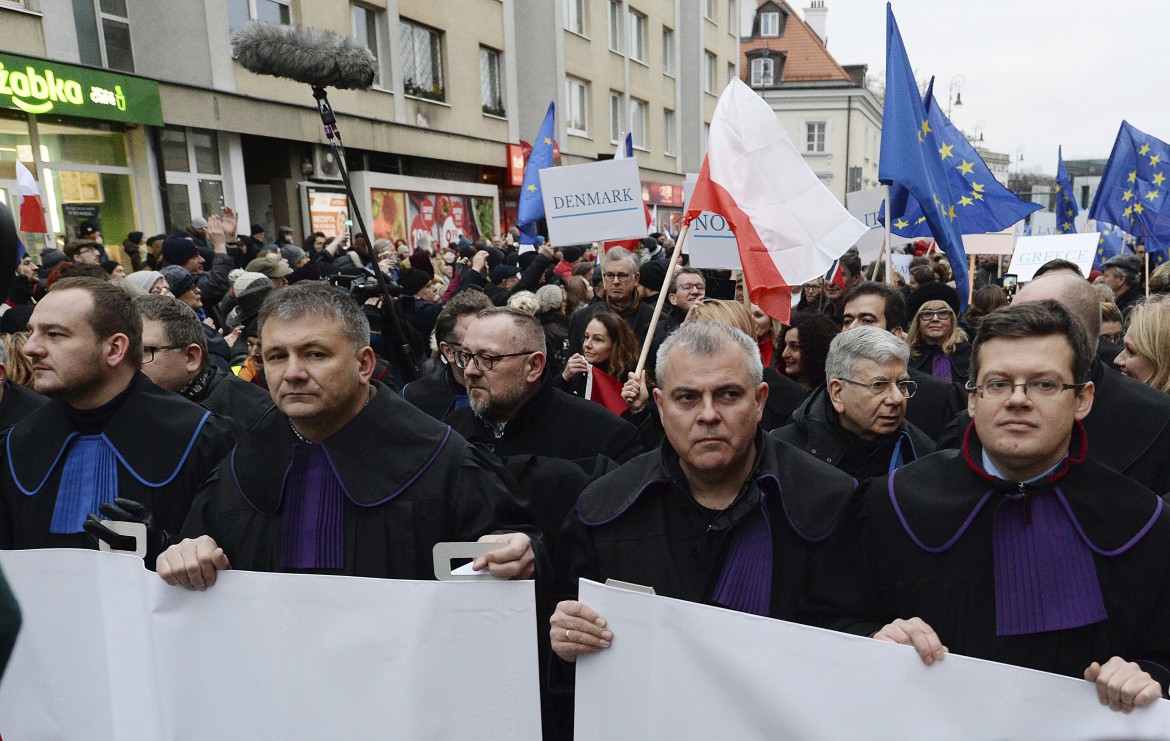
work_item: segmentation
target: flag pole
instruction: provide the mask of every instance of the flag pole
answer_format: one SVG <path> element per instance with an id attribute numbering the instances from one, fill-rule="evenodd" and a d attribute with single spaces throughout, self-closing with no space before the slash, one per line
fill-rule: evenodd
<path id="1" fill-rule="evenodd" d="M 667 291 L 663 290 L 659 292 L 653 315 L 646 334 L 635 371 L 636 375 L 641 376 L 646 364 L 650 349 L 653 343 L 658 322 L 664 307 Z M 668 285 L 678 265 L 682 251 L 684 241 L 689 229 L 689 225 L 684 223 L 667 269 L 666 280 L 666 285 Z M 745 280 L 745 301 L 747 296 L 747 288 Z"/>
<path id="2" fill-rule="evenodd" d="M 884 257 L 887 243 L 883 242 L 881 249 L 871 268 L 869 278 L 870 282 L 875 280 L 879 264 L 884 261 Z"/>
<path id="3" fill-rule="evenodd" d="M 968 285 L 968 305 L 973 298 L 973 291 L 975 271 L 975 254 L 968 255 L 969 266 L 968 274 L 969 278 Z"/>
<path id="4" fill-rule="evenodd" d="M 1145 279 L 1145 296 L 1149 298 L 1149 255 L 1148 250 L 1143 250 L 1143 255 Z"/>
<path id="5" fill-rule="evenodd" d="M 748 290 L 746 284 L 746 277 L 743 271 L 735 271 L 738 275 L 738 281 L 742 281 L 743 285 L 743 303 L 745 308 L 748 312 L 749 316 L 751 315 L 752 305 Z"/>
<path id="6" fill-rule="evenodd" d="M 892 246 L 891 242 L 892 238 L 891 231 L 889 199 L 889 185 L 883 186 L 886 203 L 885 216 L 885 240 L 886 250 L 885 254 L 886 258 L 886 278 L 885 282 L 889 285 L 894 285 L 893 273 L 892 250 Z"/>

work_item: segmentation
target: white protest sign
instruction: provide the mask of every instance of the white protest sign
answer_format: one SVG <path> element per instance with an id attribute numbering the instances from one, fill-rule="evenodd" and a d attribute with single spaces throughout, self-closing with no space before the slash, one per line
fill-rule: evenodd
<path id="1" fill-rule="evenodd" d="M 1017 275 L 1020 283 L 1032 280 L 1037 269 L 1049 261 L 1056 259 L 1068 260 L 1078 265 L 1086 276 L 1091 271 L 1100 236 L 1097 232 L 1093 232 L 1059 235 L 1020 237 L 1016 240 L 1016 245 L 1008 272 Z"/>
<path id="2" fill-rule="evenodd" d="M 696 268 L 742 270 L 737 241 L 727 221 L 723 216 L 705 210 L 690 223 L 683 246 L 689 257 L 690 266 Z M 685 213 L 698 178 L 698 173 L 687 173 L 684 185 L 684 213 Z"/>
<path id="3" fill-rule="evenodd" d="M 964 251 L 967 255 L 1009 255 L 1013 253 L 1015 248 L 1016 236 L 1010 228 L 1002 232 L 966 235 L 962 236 Z"/>
<path id="4" fill-rule="evenodd" d="M 645 208 L 641 194 L 641 183 L 636 159 L 625 158 L 565 167 L 551 167 L 540 170 L 541 188 L 550 240 L 555 245 L 578 244 L 599 241 L 643 237 L 647 231 Z"/>
<path id="5" fill-rule="evenodd" d="M 862 263 L 869 263 L 878 258 L 885 236 L 885 226 L 881 218 L 882 208 L 888 196 L 888 185 L 874 188 L 846 193 L 846 207 L 849 212 L 869 229 L 856 243 Z M 891 233 L 891 237 L 895 244 L 908 241 Z"/>
<path id="6" fill-rule="evenodd" d="M 915 256 L 913 255 L 895 253 L 890 256 L 892 262 L 893 270 L 902 276 L 908 285 L 910 278 L 910 266 Z"/>
<path id="7" fill-rule="evenodd" d="M 417 738 L 540 738 L 540 719 L 533 582 L 422 582 L 332 576 L 224 571 L 205 593 L 168 586 L 136 558 L 87 550 L 36 550 L 0 552 L 0 562 L 23 611 L 23 624 L 0 690 L 0 732 L 6 740 L 56 738 L 130 741 L 162 739 Z"/>
<path id="8" fill-rule="evenodd" d="M 579 600 L 604 616 L 613 634 L 612 648 L 579 657 L 576 665 L 575 740 L 584 741 L 607 739 L 918 739 L 1145 739 L 1166 738 L 1170 723 L 1170 701 L 1159 700 L 1126 716 L 1098 703 L 1095 686 L 1085 681 L 951 654 L 928 668 L 912 648 L 693 603 L 614 588 L 581 579 Z"/>

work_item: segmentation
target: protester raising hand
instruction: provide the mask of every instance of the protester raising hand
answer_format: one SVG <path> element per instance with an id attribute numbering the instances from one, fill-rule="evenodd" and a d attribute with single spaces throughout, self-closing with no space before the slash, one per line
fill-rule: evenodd
<path id="1" fill-rule="evenodd" d="M 628 379 L 623 386 L 622 396 L 631 412 L 637 414 L 644 410 L 649 399 L 649 390 L 645 382 L 645 370 L 639 373 L 632 372 L 628 373 Z"/>

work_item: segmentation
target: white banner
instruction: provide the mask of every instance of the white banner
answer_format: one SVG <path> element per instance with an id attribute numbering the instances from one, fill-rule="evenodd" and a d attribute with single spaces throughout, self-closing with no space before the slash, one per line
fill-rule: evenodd
<path id="1" fill-rule="evenodd" d="M 1088 275 L 1092 267 L 1100 236 L 1095 230 L 1085 233 L 1041 236 L 1019 237 L 1016 241 L 1015 247 L 1008 273 L 1015 274 L 1021 283 L 1032 280 L 1036 271 L 1044 264 L 1055 259 L 1064 259 L 1076 263 L 1082 270 L 1083 274 Z"/>
<path id="2" fill-rule="evenodd" d="M 1094 685 L 1081 680 L 953 655 L 927 668 L 913 648 L 580 581 L 580 599 L 605 617 L 614 635 L 611 648 L 577 660 L 575 738 L 579 741 L 610 739 L 916 739 L 1165 739 L 1170 728 L 1170 701 L 1160 700 L 1127 716 L 1099 704 Z"/>
<path id="3" fill-rule="evenodd" d="M 683 245 L 685 251 L 689 256 L 690 267 L 705 269 L 717 269 L 742 270 L 737 240 L 727 221 L 723 216 L 705 210 L 690 223 Z M 698 173 L 687 173 L 684 183 L 684 215 L 698 178 Z"/>
<path id="4" fill-rule="evenodd" d="M 597 241 L 644 237 L 647 233 L 645 208 L 641 193 L 641 183 L 636 159 L 624 158 L 580 165 L 540 169 L 541 188 L 550 240 L 555 245 L 581 244 Z"/>
<path id="5" fill-rule="evenodd" d="M 225 571 L 210 590 L 195 593 L 167 585 L 134 557 L 81 550 L 2 551 L 0 562 L 21 606 L 24 621 L 0 691 L 0 733 L 6 741 L 30 739 L 85 739 L 90 740 L 360 738 L 540 738 L 540 724 L 533 582 L 431 582 Z"/>
<path id="6" fill-rule="evenodd" d="M 881 248 L 885 238 L 885 224 L 879 217 L 888 194 L 888 186 L 879 186 L 874 188 L 846 193 L 846 209 L 867 227 L 868 231 L 859 238 L 856 244 L 862 263 L 867 264 L 876 259 L 881 252 Z M 891 232 L 892 243 L 896 245 L 909 241 Z"/>

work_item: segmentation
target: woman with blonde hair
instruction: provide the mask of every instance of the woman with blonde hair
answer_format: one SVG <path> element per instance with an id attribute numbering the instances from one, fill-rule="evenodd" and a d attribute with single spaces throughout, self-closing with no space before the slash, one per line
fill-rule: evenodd
<path id="1" fill-rule="evenodd" d="M 1123 347 L 1114 362 L 1125 374 L 1166 393 L 1170 393 L 1170 294 L 1156 294 L 1135 305 L 1130 315 L 1129 326 L 1124 336 Z"/>
<path id="2" fill-rule="evenodd" d="M 32 363 L 28 356 L 24 354 L 23 349 L 29 337 L 29 331 L 2 334 L 3 356 L 6 360 L 6 378 L 10 381 L 30 389 L 35 389 Z"/>
<path id="3" fill-rule="evenodd" d="M 922 285 L 912 293 L 907 304 L 907 316 L 911 317 L 907 340 L 911 350 L 910 366 L 943 380 L 966 385 L 969 375 L 971 347 L 967 334 L 959 323 L 959 298 L 956 290 L 944 283 L 936 281 Z"/>

